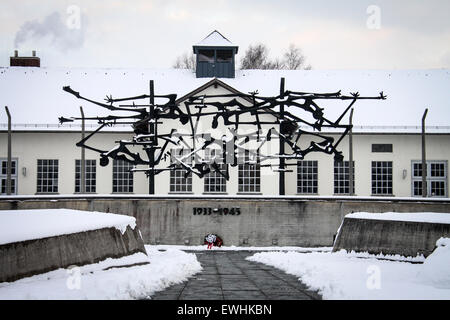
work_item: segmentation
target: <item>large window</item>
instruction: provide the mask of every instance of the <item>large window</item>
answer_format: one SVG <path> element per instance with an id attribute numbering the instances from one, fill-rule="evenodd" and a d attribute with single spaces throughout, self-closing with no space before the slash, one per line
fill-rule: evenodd
<path id="1" fill-rule="evenodd" d="M 128 162 L 121 160 L 117 160 L 113 159 L 113 193 L 133 193 L 133 172 L 130 171 L 134 166 Z"/>
<path id="2" fill-rule="evenodd" d="M 96 160 L 85 160 L 85 193 L 96 193 Z M 81 192 L 81 160 L 75 160 L 75 192 L 77 193 Z"/>
<path id="3" fill-rule="evenodd" d="M 318 161 L 314 160 L 301 160 L 303 161 L 298 161 L 297 166 L 297 194 L 318 194 Z"/>
<path id="4" fill-rule="evenodd" d="M 427 195 L 433 197 L 447 197 L 447 161 L 427 161 L 426 166 L 427 173 L 426 177 L 427 187 Z M 421 161 L 412 161 L 412 192 L 413 196 L 422 196 L 422 165 Z"/>
<path id="5" fill-rule="evenodd" d="M 58 175 L 59 171 L 58 166 L 60 161 L 56 159 L 37 159 L 37 193 L 58 193 Z"/>
<path id="6" fill-rule="evenodd" d="M 216 149 L 206 149 L 205 152 L 205 160 L 211 165 L 211 169 L 210 173 L 206 174 L 204 178 L 204 192 L 213 192 L 211 193 L 217 192 L 222 193 L 226 192 L 226 180 L 224 175 L 226 174 L 227 167 L 223 160 L 223 157 L 220 150 Z M 213 163 L 217 164 L 221 173 L 217 172 L 212 166 Z"/>
<path id="7" fill-rule="evenodd" d="M 393 195 L 393 190 L 392 171 L 393 165 L 392 161 L 372 161 L 372 172 L 371 176 L 372 180 L 372 195 Z"/>
<path id="8" fill-rule="evenodd" d="M 261 177 L 260 168 L 259 158 L 255 154 L 251 153 L 247 150 L 244 151 L 246 152 L 241 155 L 240 164 L 238 164 L 238 192 L 249 193 L 253 193 L 260 192 Z"/>
<path id="9" fill-rule="evenodd" d="M 348 194 L 350 193 L 349 186 L 350 186 L 349 179 L 349 161 L 335 161 L 334 164 L 334 193 L 337 194 Z M 354 161 L 353 163 L 353 178 L 354 176 Z M 354 178 L 353 181 L 353 191 L 355 190 L 354 188 L 355 184 L 354 183 Z"/>
<path id="10" fill-rule="evenodd" d="M 233 54 L 232 50 L 217 50 L 216 53 L 217 58 L 217 62 L 231 62 L 232 60 Z"/>
<path id="11" fill-rule="evenodd" d="M 0 189 L 0 194 L 5 195 L 7 194 L 7 159 L 0 159 L 1 166 L 0 179 L 1 184 Z M 11 194 L 17 194 L 17 159 L 12 159 L 11 168 Z"/>
<path id="12" fill-rule="evenodd" d="M 192 165 L 192 155 L 189 155 L 192 151 L 188 149 L 171 149 L 171 162 L 174 166 L 173 170 L 170 170 L 170 192 L 177 192 L 181 193 L 186 192 L 192 192 L 192 173 L 186 170 L 180 162 L 188 166 Z"/>
<path id="13" fill-rule="evenodd" d="M 215 60 L 215 55 L 214 50 L 199 50 L 198 53 L 198 61 L 201 62 L 212 62 L 212 64 Z"/>

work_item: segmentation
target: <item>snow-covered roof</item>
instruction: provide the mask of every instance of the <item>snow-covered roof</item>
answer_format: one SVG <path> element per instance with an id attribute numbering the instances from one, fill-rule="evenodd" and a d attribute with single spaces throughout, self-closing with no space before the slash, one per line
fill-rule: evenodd
<path id="1" fill-rule="evenodd" d="M 212 32 L 201 41 L 198 43 L 193 46 L 209 46 L 230 47 L 236 47 L 236 45 L 235 45 L 218 31 L 216 29 Z"/>
<path id="2" fill-rule="evenodd" d="M 425 107 L 429 109 L 426 122 L 428 133 L 450 133 L 450 69 L 432 70 L 288 70 L 236 70 L 236 78 L 219 80 L 244 93 L 258 91 L 261 96 L 274 96 L 279 94 L 280 78 L 284 76 L 286 90 L 308 92 L 334 92 L 341 90 L 342 95 L 358 91 L 363 96 L 378 96 L 382 90 L 387 96 L 387 100 L 361 100 L 356 102 L 353 120 L 355 132 L 408 133 L 421 131 L 421 120 Z M 124 69 L 36 68 L 8 67 L 0 69 L 0 130 L 6 130 L 7 119 L 3 107 L 8 106 L 12 116 L 13 130 L 79 130 L 79 123 L 67 123 L 58 127 L 58 117 L 63 116 L 67 117 L 80 115 L 79 105 L 82 105 L 86 116 L 106 115 L 108 110 L 78 99 L 62 90 L 63 86 L 69 86 L 84 96 L 101 102 L 109 94 L 115 98 L 136 96 L 149 93 L 149 80 L 154 80 L 155 94 L 163 94 L 176 93 L 180 98 L 208 82 L 212 78 L 196 78 L 192 71 L 176 69 Z M 318 102 L 329 119 L 335 120 L 346 107 L 347 101 L 332 102 L 324 100 Z M 130 130 L 129 125 L 122 128 L 114 126 L 114 130 Z"/>

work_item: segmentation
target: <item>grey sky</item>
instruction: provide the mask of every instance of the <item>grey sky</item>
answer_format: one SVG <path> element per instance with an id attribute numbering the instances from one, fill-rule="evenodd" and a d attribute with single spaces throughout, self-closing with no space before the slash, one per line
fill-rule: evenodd
<path id="1" fill-rule="evenodd" d="M 333 1 L 318 0 L 314 1 L 222 0 L 177 0 L 173 1 L 155 0 L 142 1 L 82 0 L 1 0 L 0 5 L 0 66 L 7 66 L 14 49 L 18 49 L 21 55 L 30 55 L 33 49 L 37 50 L 43 66 L 96 67 L 149 67 L 164 68 L 171 67 L 177 56 L 185 52 L 191 52 L 193 44 L 199 41 L 215 28 L 240 47 L 238 57 L 239 61 L 249 44 L 264 43 L 268 46 L 272 57 L 280 56 L 291 42 L 303 49 L 309 63 L 316 69 L 403 69 L 450 68 L 450 0 L 423 1 L 419 0 L 381 0 L 377 1 L 355 0 Z M 379 29 L 370 29 L 366 23 L 375 17 L 373 11 L 367 12 L 369 5 L 376 5 L 380 12 Z M 81 19 L 77 20 L 76 11 L 80 9 Z"/>

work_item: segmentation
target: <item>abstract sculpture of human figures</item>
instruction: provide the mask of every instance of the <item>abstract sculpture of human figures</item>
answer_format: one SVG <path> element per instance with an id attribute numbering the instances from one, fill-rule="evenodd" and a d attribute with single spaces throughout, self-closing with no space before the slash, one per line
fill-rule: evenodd
<path id="1" fill-rule="evenodd" d="M 223 170 L 218 161 L 212 161 L 203 155 L 205 149 L 212 148 L 219 149 L 221 157 L 227 165 L 236 166 L 242 159 L 239 155 L 246 154 L 250 155 L 243 163 L 251 164 L 255 161 L 263 167 L 269 167 L 276 171 L 297 163 L 284 163 L 288 160 L 303 160 L 309 153 L 318 152 L 334 155 L 336 161 L 343 161 L 342 153 L 336 149 L 352 126 L 343 122 L 344 117 L 353 106 L 357 100 L 370 99 L 385 99 L 383 92 L 373 97 L 361 97 L 358 92 L 343 96 L 340 91 L 332 93 L 313 93 L 283 90 L 279 95 L 271 97 L 259 96 L 257 91 L 248 94 L 238 93 L 193 96 L 181 103 L 177 103 L 177 94 L 157 95 L 153 93 L 153 81 L 151 81 L 150 94 L 116 99 L 107 95 L 104 103 L 88 99 L 68 86 L 62 89 L 80 99 L 87 101 L 110 111 L 108 116 L 59 118 L 61 123 L 79 120 L 96 121 L 100 126 L 75 145 L 100 153 L 100 165 L 105 166 L 109 163 L 109 159 L 123 160 L 134 165 L 133 171 L 142 171 L 152 178 L 163 171 L 179 169 L 184 170 L 186 176 L 192 173 L 201 178 L 211 172 L 216 172 L 229 180 L 228 170 Z M 87 144 L 89 139 L 106 127 L 127 124 L 132 126 L 135 136 L 130 140 L 121 140 L 111 151 L 93 147 Z M 349 102 L 340 116 L 333 121 L 325 117 L 323 108 L 319 107 L 318 102 L 332 100 L 345 101 Z M 289 152 L 274 152 L 266 154 L 260 148 L 273 139 L 278 139 L 279 143 L 289 146 Z M 161 133 L 158 126 L 168 120 L 178 122 L 177 127 L 188 128 L 184 132 L 173 127 L 169 132 Z M 227 128 L 232 137 L 221 136 L 213 137 L 211 132 L 219 127 L 219 122 Z M 338 139 L 322 134 L 322 129 L 333 128 L 335 132 L 340 130 Z M 200 132 L 199 123 L 208 119 L 211 130 Z M 181 147 L 189 151 L 178 154 L 171 154 L 170 146 Z M 255 131 L 242 133 L 240 127 L 245 126 L 254 126 Z M 246 148 L 245 143 L 253 140 L 259 147 L 252 149 Z M 168 155 L 172 161 L 165 168 L 160 165 Z M 277 160 L 284 165 L 264 164 L 267 160 Z M 311 140 L 302 148 L 299 143 L 309 136 Z M 306 114 L 312 121 L 298 115 L 299 111 Z M 143 148 L 144 153 L 132 151 L 137 147 Z M 149 103 L 141 103 L 145 99 L 149 99 Z M 270 129 L 263 132 L 263 126 Z M 154 103 L 155 99 L 164 103 Z M 266 115 L 272 115 L 269 121 Z"/>

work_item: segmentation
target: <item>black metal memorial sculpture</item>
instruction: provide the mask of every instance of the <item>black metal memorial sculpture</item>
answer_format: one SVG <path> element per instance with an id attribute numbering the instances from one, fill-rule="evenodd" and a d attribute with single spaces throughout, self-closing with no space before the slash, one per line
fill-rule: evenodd
<path id="1" fill-rule="evenodd" d="M 98 128 L 75 145 L 100 153 L 100 166 L 108 166 L 109 158 L 126 161 L 134 165 L 133 171 L 144 171 L 153 183 L 155 175 L 164 171 L 184 168 L 186 176 L 192 173 L 200 177 L 214 171 L 229 179 L 228 170 L 222 170 L 220 162 L 234 167 L 239 163 L 253 163 L 257 161 L 262 167 L 266 166 L 280 172 L 287 171 L 286 167 L 297 163 L 286 163 L 286 160 L 301 160 L 312 151 L 333 154 L 336 161 L 343 161 L 342 153 L 336 149 L 352 126 L 343 123 L 343 119 L 358 99 L 385 99 L 383 92 L 373 97 L 361 97 L 358 92 L 343 96 L 340 91 L 333 93 L 311 93 L 284 90 L 284 78 L 282 78 L 279 96 L 269 97 L 259 96 L 257 91 L 248 94 L 238 93 L 192 96 L 181 102 L 177 102 L 177 94 L 158 95 L 154 94 L 153 81 L 150 81 L 150 93 L 133 97 L 116 99 L 107 95 L 104 103 L 88 99 L 66 85 L 63 90 L 79 98 L 111 111 L 108 116 L 59 118 L 60 124 L 77 120 L 90 120 L 99 122 Z M 88 140 L 107 126 L 114 126 L 119 124 L 128 124 L 133 127 L 134 135 L 131 140 L 122 140 L 111 150 L 98 149 L 87 144 Z M 334 121 L 327 119 L 324 114 L 324 109 L 317 104 L 321 100 L 340 100 L 349 102 L 342 114 Z M 158 132 L 158 126 L 171 119 L 177 121 L 179 126 L 188 130 L 178 130 L 172 127 L 170 132 L 162 133 Z M 261 152 L 261 147 L 273 139 L 279 139 L 279 149 L 276 153 L 266 154 Z M 219 122 L 226 126 L 232 137 L 213 137 L 211 132 L 219 126 Z M 208 148 L 220 149 L 220 157 L 206 159 L 202 151 Z M 337 140 L 322 133 L 323 128 L 338 129 L 340 135 Z M 198 124 L 202 121 L 207 121 L 209 117 L 212 130 L 198 132 Z M 306 148 L 300 148 L 300 138 L 309 136 L 314 137 Z M 188 151 L 178 154 L 171 154 L 169 144 Z M 255 141 L 259 146 L 252 150 L 242 146 L 251 140 Z M 161 168 L 161 161 L 169 155 L 172 160 L 168 166 Z M 254 126 L 254 131 L 242 133 L 239 128 L 243 126 Z M 141 147 L 146 155 L 130 150 L 130 148 Z M 278 164 L 262 164 L 267 160 L 278 159 Z M 299 116 L 297 111 L 306 113 L 312 120 Z M 242 153 L 247 153 L 252 160 L 242 160 Z M 139 104 L 135 102 L 149 99 L 149 103 Z M 289 152 L 285 152 L 285 145 L 290 147 Z M 155 99 L 164 101 L 156 104 Z M 271 127 L 264 132 L 263 127 Z M 155 189 L 151 185 L 150 194 Z"/>

